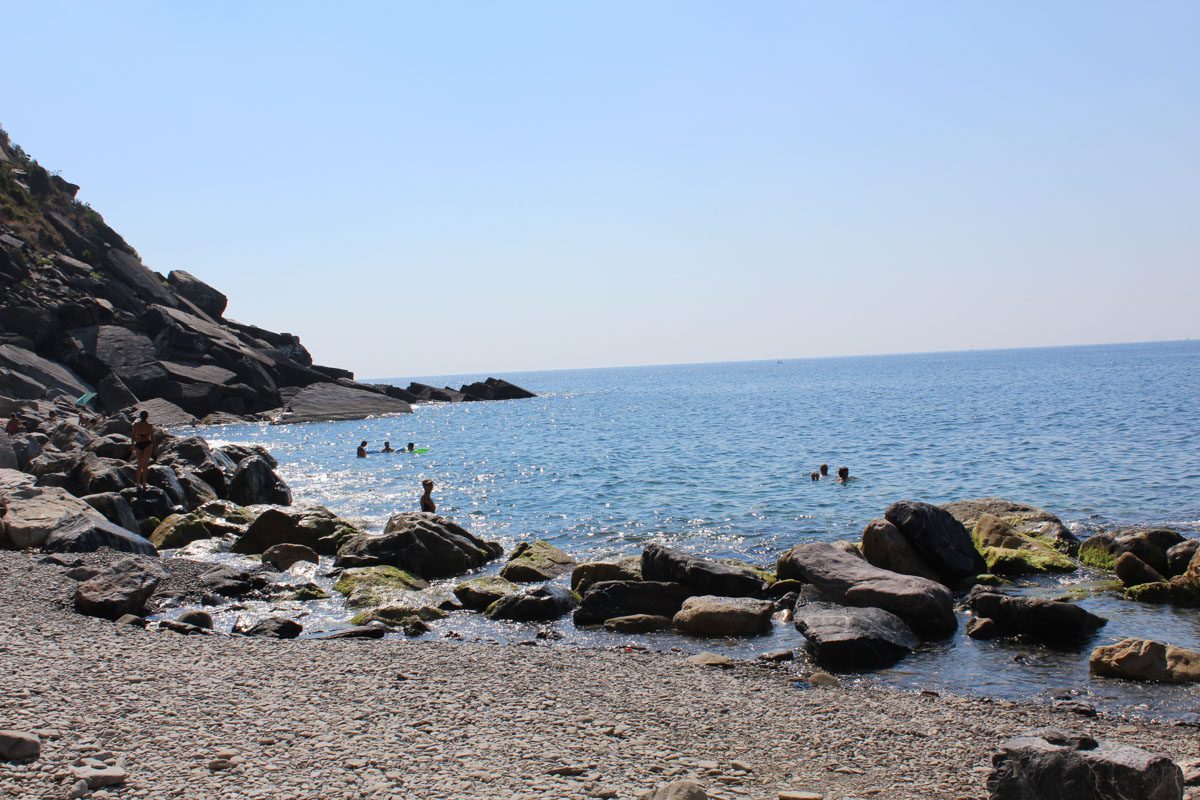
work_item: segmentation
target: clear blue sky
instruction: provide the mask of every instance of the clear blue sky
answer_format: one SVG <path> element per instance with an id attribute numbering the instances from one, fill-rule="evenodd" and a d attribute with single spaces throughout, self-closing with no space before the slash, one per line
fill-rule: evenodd
<path id="1" fill-rule="evenodd" d="M 81 194 L 160 271 L 185 268 L 229 294 L 233 318 L 300 334 L 319 362 L 346 367 L 368 377 L 1183 338 L 1200 332 L 1200 3 L 809 3 L 597 2 L 592 3 L 2 2 L 0 124 L 41 163 L 84 187 Z"/>

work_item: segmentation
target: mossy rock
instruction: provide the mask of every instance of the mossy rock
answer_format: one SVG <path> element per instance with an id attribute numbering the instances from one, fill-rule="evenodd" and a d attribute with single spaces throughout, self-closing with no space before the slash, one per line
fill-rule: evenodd
<path id="1" fill-rule="evenodd" d="M 179 548 L 198 540 L 213 538 L 213 534 L 206 523 L 206 517 L 195 513 L 170 515 L 158 524 L 148 538 L 159 550 Z"/>
<path id="2" fill-rule="evenodd" d="M 513 582 L 538 582 L 550 580 L 571 570 L 575 563 L 575 559 L 562 550 L 543 540 L 539 540 L 532 542 L 523 542 L 514 549 L 508 561 L 500 571 L 501 577 Z"/>
<path id="3" fill-rule="evenodd" d="M 497 576 L 487 576 L 472 579 L 459 584 L 452 591 L 465 608 L 482 611 L 495 602 L 503 597 L 518 591 L 522 588 L 510 580 Z"/>
<path id="4" fill-rule="evenodd" d="M 346 596 L 347 605 L 353 607 L 381 607 L 390 604 L 393 598 L 428 588 L 427 582 L 403 570 L 390 566 L 375 566 L 349 569 L 344 571 L 334 587 L 336 591 Z"/>
<path id="5" fill-rule="evenodd" d="M 1200 584 L 1186 576 L 1178 576 L 1168 581 L 1156 582 L 1136 585 L 1126 588 L 1124 592 L 1126 598 L 1141 602 L 1160 604 L 1169 604 L 1180 607 L 1193 608 L 1200 608 Z"/>
<path id="6" fill-rule="evenodd" d="M 974 581 L 974 585 L 980 585 L 998 587 L 1011 584 L 1011 581 L 996 574 L 990 573 L 986 573 L 975 576 Z"/>
<path id="7" fill-rule="evenodd" d="M 250 525 L 258 515 L 254 511 L 227 500 L 214 500 L 202 505 L 198 510 L 210 516 L 238 525 Z"/>
<path id="8" fill-rule="evenodd" d="M 426 622 L 442 619 L 448 616 L 447 612 L 433 606 L 425 604 L 394 604 L 357 613 L 351 620 L 352 625 L 367 625 L 374 621 L 378 621 L 391 625 L 398 625 L 414 617 Z"/>
<path id="9" fill-rule="evenodd" d="M 1113 537 L 1107 534 L 1096 534 L 1083 542 L 1080 547 L 1078 557 L 1083 564 L 1092 568 L 1107 571 L 1114 571 L 1116 559 L 1120 554 L 1119 549 Z"/>
<path id="10" fill-rule="evenodd" d="M 312 585 L 302 587 L 284 598 L 283 599 L 295 601 L 310 601 L 328 599 L 333 596 L 316 585 Z"/>
<path id="11" fill-rule="evenodd" d="M 1067 587 L 1064 592 L 1065 596 L 1073 600 L 1080 600 L 1106 592 L 1119 592 L 1124 593 L 1125 587 L 1119 580 L 1102 580 Z"/>
<path id="12" fill-rule="evenodd" d="M 1073 572 L 1078 568 L 1074 561 L 1054 548 L 1031 536 L 1021 533 L 1000 517 L 985 513 L 980 516 L 974 528 L 972 535 L 976 548 L 984 558 L 990 574 L 999 575 L 1022 575 Z"/>

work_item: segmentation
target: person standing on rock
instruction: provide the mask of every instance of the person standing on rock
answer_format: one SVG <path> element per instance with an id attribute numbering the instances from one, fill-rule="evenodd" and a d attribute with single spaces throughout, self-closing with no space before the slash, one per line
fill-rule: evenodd
<path id="1" fill-rule="evenodd" d="M 6 433 L 11 436 L 16 434 L 20 431 L 21 425 L 20 421 L 17 416 L 15 410 L 11 415 L 6 425 Z"/>
<path id="2" fill-rule="evenodd" d="M 132 436 L 134 444 L 134 451 L 137 461 L 136 483 L 140 488 L 145 488 L 145 475 L 154 452 L 154 438 L 155 428 L 148 420 L 148 412 L 143 409 L 132 426 Z"/>
<path id="3" fill-rule="evenodd" d="M 420 508 L 422 512 L 436 513 L 436 506 L 431 496 L 432 491 L 434 487 L 434 482 L 430 479 L 424 479 L 422 485 L 424 492 L 420 498 Z"/>

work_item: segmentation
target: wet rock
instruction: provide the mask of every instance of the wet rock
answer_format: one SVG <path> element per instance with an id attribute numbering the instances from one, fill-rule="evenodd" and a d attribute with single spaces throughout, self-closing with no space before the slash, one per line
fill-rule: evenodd
<path id="1" fill-rule="evenodd" d="M 248 457 L 255 456 L 262 458 L 272 470 L 278 468 L 278 462 L 265 446 L 254 444 L 225 444 L 215 449 L 225 455 L 235 464 L 239 464 Z"/>
<path id="2" fill-rule="evenodd" d="M 684 600 L 693 594 L 690 588 L 679 583 L 655 581 L 601 581 L 590 586 L 574 616 L 575 625 L 600 624 L 611 618 L 639 614 L 672 617 L 682 608 Z"/>
<path id="3" fill-rule="evenodd" d="M 748 636 L 768 633 L 771 628 L 771 617 L 774 612 L 774 605 L 768 601 L 742 597 L 732 598 L 706 595 L 692 597 L 685 600 L 681 609 L 672 620 L 675 630 L 689 635 L 706 637 L 715 636 Z"/>
<path id="4" fill-rule="evenodd" d="M 395 602 L 396 598 L 407 597 L 412 593 L 428 588 L 428 583 L 419 577 L 393 566 L 379 565 L 379 566 L 345 569 L 333 588 L 347 597 L 347 605 L 358 608 L 383 606 Z"/>
<path id="5" fill-rule="evenodd" d="M 968 595 L 967 604 L 977 616 L 991 619 L 1002 636 L 1027 635 L 1037 639 L 1048 641 L 1077 642 L 1084 639 L 1106 624 L 1106 620 L 1073 603 L 1042 598 L 1008 596 L 989 588 L 977 587 Z"/>
<path id="6" fill-rule="evenodd" d="M 500 555 L 503 548 L 497 543 L 483 541 L 449 519 L 432 513 L 413 512 L 393 515 L 389 520 L 382 535 L 359 534 L 347 538 L 337 550 L 336 566 L 341 567 L 392 565 L 427 579 L 455 576 L 479 567 Z"/>
<path id="7" fill-rule="evenodd" d="M 940 507 L 952 515 L 968 530 L 974 529 L 981 515 L 989 514 L 999 518 L 1018 532 L 1047 544 L 1072 558 L 1077 555 L 1080 544 L 1079 540 L 1062 521 L 1059 517 L 1042 509 L 1001 498 L 978 498 L 944 504 Z"/>
<path id="8" fill-rule="evenodd" d="M 970 535 L 961 523 L 947 511 L 927 503 L 916 501 L 900 501 L 889 506 L 885 513 L 885 518 L 892 523 L 934 569 L 945 584 L 954 585 L 965 579 L 988 571 L 982 557 L 976 549 Z"/>
<path id="9" fill-rule="evenodd" d="M 314 564 L 319 564 L 319 555 L 311 548 L 302 544 L 282 543 L 270 547 L 263 552 L 262 557 L 263 564 L 271 568 L 282 571 L 286 570 L 298 562 L 308 562 Z"/>
<path id="10" fill-rule="evenodd" d="M 521 587 L 509 580 L 496 576 L 486 576 L 472 579 L 459 584 L 452 591 L 465 608 L 482 611 L 498 600 L 510 594 L 520 591 Z"/>
<path id="11" fill-rule="evenodd" d="M 509 561 L 501 568 L 500 577 L 515 582 L 544 582 L 570 571 L 576 560 L 561 549 L 541 540 L 531 542 L 523 542 L 517 545 L 509 556 Z"/>
<path id="12" fill-rule="evenodd" d="M 572 589 L 582 594 L 593 584 L 602 581 L 637 581 L 642 580 L 641 566 L 641 557 L 631 556 L 615 560 L 584 562 L 575 566 L 571 575 L 571 585 Z"/>
<path id="13" fill-rule="evenodd" d="M 880 608 L 855 608 L 822 602 L 802 603 L 796 606 L 794 613 L 794 625 L 804 636 L 815 661 L 825 669 L 843 672 L 867 671 L 891 666 L 913 651 L 919 644 L 919 640 L 901 618 Z"/>
<path id="14" fill-rule="evenodd" d="M 1184 574 L 1192 560 L 1200 549 L 1200 539 L 1189 539 L 1170 547 L 1167 551 L 1168 570 L 1166 577 L 1172 577 Z"/>
<path id="15" fill-rule="evenodd" d="M 252 637 L 286 639 L 296 639 L 304 629 L 301 624 L 293 620 L 276 616 L 266 618 L 247 626 L 243 626 L 240 618 L 235 624 L 232 632 Z"/>
<path id="16" fill-rule="evenodd" d="M 1007 741 L 993 757 L 993 769 L 986 780 L 990 800 L 1170 800 L 1181 800 L 1183 793 L 1183 777 L 1180 769 L 1171 759 L 1130 746 L 1050 729 L 1040 729 Z"/>
<path id="17" fill-rule="evenodd" d="M 604 621 L 604 626 L 606 630 L 615 632 L 632 634 L 671 629 L 673 622 L 672 618 L 664 616 L 645 614 L 636 614 L 611 618 Z"/>
<path id="18" fill-rule="evenodd" d="M 560 618 L 570 612 L 578 602 L 573 592 L 562 586 L 547 585 L 507 595 L 489 606 L 485 612 L 489 618 L 519 621 L 546 621 Z"/>
<path id="19" fill-rule="evenodd" d="M 258 456 L 252 456 L 243 460 L 238 466 L 229 484 L 228 499 L 243 506 L 260 504 L 291 505 L 291 492 L 284 481 L 272 470 L 265 460 Z"/>
<path id="20" fill-rule="evenodd" d="M 897 615 L 913 631 L 924 638 L 940 638 L 950 635 L 957 628 L 957 620 L 953 611 L 952 596 L 946 587 L 933 581 L 915 576 L 903 575 L 878 568 L 865 561 L 849 555 L 826 543 L 812 543 L 794 547 L 780 558 L 776 572 L 781 579 L 796 578 L 814 586 L 836 603 L 855 607 L 876 607 Z"/>
<path id="21" fill-rule="evenodd" d="M 333 640 L 342 639 L 379 639 L 384 637 L 388 631 L 387 627 L 380 625 L 367 625 L 363 626 L 354 626 L 345 628 L 317 637 L 318 638 Z"/>
<path id="22" fill-rule="evenodd" d="M 1184 538 L 1179 533 L 1172 530 L 1158 528 L 1154 529 L 1127 529 L 1111 533 L 1096 534 L 1083 542 L 1079 554 L 1080 560 L 1089 565 L 1100 569 L 1115 570 L 1116 560 L 1122 553 L 1131 552 L 1162 576 L 1170 572 L 1167 553 L 1170 548 L 1183 542 Z"/>
<path id="23" fill-rule="evenodd" d="M 985 617 L 973 617 L 967 626 L 966 633 L 969 637 L 981 640 L 988 640 L 997 638 L 1000 634 L 995 622 L 989 618 Z"/>
<path id="24" fill-rule="evenodd" d="M 1131 552 L 1123 552 L 1115 561 L 1115 572 L 1123 584 L 1128 587 L 1143 584 L 1165 582 L 1165 578 L 1155 570 Z"/>
<path id="25" fill-rule="evenodd" d="M 863 556 L 869 563 L 879 568 L 902 574 L 912 575 L 940 582 L 939 575 L 892 523 L 881 519 L 870 521 L 863 533 L 861 548 Z"/>
<path id="26" fill-rule="evenodd" d="M 214 566 L 199 575 L 197 579 L 199 586 L 208 593 L 231 598 L 238 598 L 247 595 L 259 588 L 265 587 L 269 582 L 266 577 L 232 565 L 224 564 Z"/>
<path id="27" fill-rule="evenodd" d="M 650 544 L 643 550 L 641 564 L 642 578 L 647 581 L 674 582 L 688 586 L 693 593 L 727 597 L 758 596 L 766 589 L 766 582 L 760 572 L 748 567 L 732 565 L 692 556 L 659 544 Z"/>
<path id="28" fill-rule="evenodd" d="M 1154 641 L 1134 638 L 1129 638 L 1115 644 L 1098 647 L 1090 654 L 1089 669 L 1092 674 L 1138 681 L 1152 681 L 1170 683 L 1183 683 L 1200 682 L 1200 652 L 1193 651 Z"/>
<path id="29" fill-rule="evenodd" d="M 213 534 L 207 525 L 204 516 L 193 513 L 186 514 L 173 514 L 163 519 L 150 535 L 149 540 L 157 549 L 173 549 L 182 547 L 194 541 L 212 538 Z"/>
<path id="30" fill-rule="evenodd" d="M 973 530 L 972 536 L 979 552 L 983 555 L 989 573 L 997 575 L 1020 575 L 1073 572 L 1077 569 L 1075 562 L 1056 549 L 1034 537 L 1020 533 L 1008 523 L 992 514 L 984 513 L 979 517 Z"/>
<path id="31" fill-rule="evenodd" d="M 76 610 L 83 614 L 115 620 L 126 614 L 140 614 L 147 600 L 167 574 L 165 569 L 156 562 L 130 558 L 115 563 L 96 576 L 80 584 L 76 589 L 74 603 Z"/>
<path id="32" fill-rule="evenodd" d="M 180 623 L 209 630 L 212 630 L 214 622 L 212 616 L 208 612 L 200 610 L 187 611 L 176 619 Z"/>

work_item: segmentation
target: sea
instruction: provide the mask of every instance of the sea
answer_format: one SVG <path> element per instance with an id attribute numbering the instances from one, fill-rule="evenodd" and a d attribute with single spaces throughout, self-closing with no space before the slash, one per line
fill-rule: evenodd
<path id="1" fill-rule="evenodd" d="M 938 503 L 976 497 L 1002 497 L 1052 511 L 1080 536 L 1130 526 L 1162 526 L 1200 537 L 1200 342 L 1172 342 L 513 373 L 498 375 L 539 395 L 520 401 L 417 405 L 412 414 L 334 423 L 226 425 L 198 431 L 212 442 L 258 442 L 272 450 L 298 504 L 321 504 L 370 531 L 381 531 L 393 513 L 417 509 L 422 479 L 433 479 L 438 511 L 509 550 L 519 542 L 544 538 L 581 560 L 635 554 L 649 541 L 663 542 L 695 554 L 773 565 L 780 554 L 802 542 L 853 540 L 895 500 L 912 499 Z M 1015 591 L 1072 598 L 1110 621 L 1085 647 L 1057 648 L 1006 640 L 979 642 L 959 635 L 926 647 L 890 670 L 849 679 L 1018 700 L 1082 702 L 1108 711 L 1200 723 L 1200 689 L 1142 685 L 1088 676 L 1086 656 L 1093 646 L 1137 635 L 1200 650 L 1200 612 L 1128 602 L 1107 587 L 1108 576 L 1082 569 L 1078 574 L 1021 582 Z M 568 619 L 551 626 L 564 637 L 553 645 L 692 651 L 717 649 L 746 659 L 771 648 L 798 648 L 803 669 L 802 637 L 787 623 L 759 640 L 699 641 L 669 633 L 629 636 L 575 629 Z M 532 640 L 538 626 L 491 622 L 471 612 L 454 612 L 425 636 L 508 642 Z M 290 609 L 311 629 L 345 626 L 351 613 L 335 599 Z M 406 386 L 410 380 L 455 387 L 484 375 L 387 377 L 379 381 Z M 822 464 L 850 469 L 846 484 L 809 478 Z M 386 440 L 397 450 L 412 441 L 424 454 L 379 453 Z M 264 615 L 281 609 L 252 605 L 224 614 Z M 355 458 L 359 441 L 368 440 L 369 458 Z"/>

